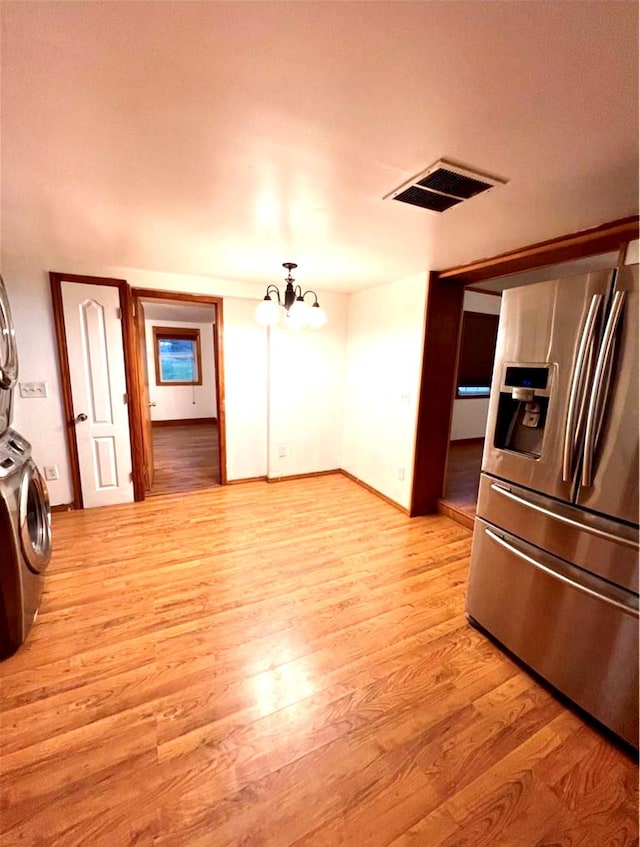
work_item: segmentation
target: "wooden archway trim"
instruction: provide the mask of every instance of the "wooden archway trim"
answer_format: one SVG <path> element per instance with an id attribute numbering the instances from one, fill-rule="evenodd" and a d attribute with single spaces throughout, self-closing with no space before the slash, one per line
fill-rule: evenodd
<path id="1" fill-rule="evenodd" d="M 412 498 L 409 512 L 410 516 L 429 514 L 436 511 L 437 501 L 441 496 L 446 470 L 447 453 L 452 414 L 454 390 L 464 294 L 464 284 L 441 281 L 437 272 L 432 272 L 428 279 L 422 374 L 418 405 Z"/>
<path id="2" fill-rule="evenodd" d="M 419 393 L 413 481 L 410 516 L 433 514 L 443 493 L 453 408 L 455 381 L 465 286 L 498 276 L 525 271 L 621 249 L 638 236 L 639 217 L 637 215 L 608 223 L 594 228 L 538 243 L 476 262 L 431 273 L 428 282 L 421 384 Z"/>
<path id="3" fill-rule="evenodd" d="M 486 259 L 440 271 L 439 279 L 466 284 L 479 282 L 494 277 L 531 270 L 540 267 L 618 250 L 621 245 L 638 238 L 639 217 L 635 215 L 586 230 L 540 242 Z"/>

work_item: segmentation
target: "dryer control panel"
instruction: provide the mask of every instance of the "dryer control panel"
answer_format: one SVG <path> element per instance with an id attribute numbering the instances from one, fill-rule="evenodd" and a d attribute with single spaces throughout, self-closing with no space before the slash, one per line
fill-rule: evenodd
<path id="1" fill-rule="evenodd" d="M 20 468 L 31 455 L 31 447 L 30 443 L 14 430 L 8 428 L 0 437 L 0 479 L 7 477 L 17 469 Z"/>

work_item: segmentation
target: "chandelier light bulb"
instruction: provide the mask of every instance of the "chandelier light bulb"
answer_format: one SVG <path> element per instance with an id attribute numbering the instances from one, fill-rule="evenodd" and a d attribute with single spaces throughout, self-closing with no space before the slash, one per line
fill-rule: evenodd
<path id="1" fill-rule="evenodd" d="M 290 326 L 295 329 L 299 329 L 305 326 L 307 322 L 307 315 L 309 310 L 302 297 L 298 297 L 291 306 L 288 314 Z"/>
<path id="2" fill-rule="evenodd" d="M 327 319 L 326 315 L 317 302 L 308 309 L 307 322 L 310 327 L 314 329 L 318 329 L 326 323 Z"/>
<path id="3" fill-rule="evenodd" d="M 259 304 L 256 310 L 256 319 L 264 326 L 269 326 L 275 324 L 279 318 L 279 307 L 277 302 L 266 296 Z"/>

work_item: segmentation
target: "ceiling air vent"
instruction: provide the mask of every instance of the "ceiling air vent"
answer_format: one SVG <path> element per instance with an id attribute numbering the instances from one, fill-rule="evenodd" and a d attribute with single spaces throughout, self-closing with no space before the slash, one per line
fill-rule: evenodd
<path id="1" fill-rule="evenodd" d="M 497 185 L 505 184 L 507 180 L 481 173 L 445 160 L 439 160 L 424 171 L 419 173 L 383 198 L 392 199 L 420 207 L 432 212 L 440 213 Z"/>

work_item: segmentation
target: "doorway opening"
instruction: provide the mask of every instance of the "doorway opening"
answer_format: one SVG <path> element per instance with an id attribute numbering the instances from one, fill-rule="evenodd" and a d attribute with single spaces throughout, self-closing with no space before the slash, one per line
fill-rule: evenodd
<path id="1" fill-rule="evenodd" d="M 615 268 L 620 257 L 638 237 L 638 219 L 637 215 L 524 247 L 483 260 L 439 271 L 431 271 L 428 277 L 423 355 L 418 403 L 413 480 L 410 511 L 412 517 L 442 511 L 451 423 L 456 372 L 458 345 L 465 288 L 500 292 L 509 287 L 554 278 L 556 274 L 569 275 L 604 267 L 614 254 L 614 263 L 606 266 Z"/>
<path id="2" fill-rule="evenodd" d="M 223 365 L 223 325 L 222 298 L 128 287 L 127 280 L 49 272 L 74 509 L 79 509 L 144 500 L 146 496 L 226 484 L 226 452 Z M 158 398 L 150 398 L 150 381 L 156 388 L 167 386 L 192 392 L 190 405 L 187 398 L 187 412 L 181 414 L 179 403 L 165 392 L 157 421 L 158 436 L 154 436 L 152 409 L 158 408 Z M 193 311 L 174 315 L 182 320 L 172 321 L 167 311 L 154 321 L 160 330 L 146 342 L 145 305 L 152 309 L 164 303 L 168 309 L 180 305 Z M 203 320 L 202 326 L 186 328 L 197 320 Z M 154 461 L 154 438 L 158 457 Z"/>
<path id="3" fill-rule="evenodd" d="M 506 290 L 549 280 L 581 275 L 589 272 L 616 267 L 622 254 L 617 250 L 568 261 L 537 267 L 526 271 L 486 279 L 464 289 L 462 328 L 460 335 L 451 427 L 443 496 L 438 502 L 439 509 L 461 524 L 473 528 L 476 511 L 486 427 L 489 410 L 489 392 L 496 353 L 496 335 L 502 295 Z M 465 325 L 471 330 L 465 340 Z"/>
<path id="4" fill-rule="evenodd" d="M 131 434 L 138 430 L 138 403 L 128 401 L 136 396 L 136 382 L 128 362 L 133 361 L 133 326 L 130 290 L 125 280 L 55 272 L 49 273 L 72 488 L 73 508 L 97 507 L 140 499 L 141 488 L 132 470 L 135 441 Z"/>
<path id="5" fill-rule="evenodd" d="M 496 344 L 501 298 L 501 292 L 484 292 L 466 289 L 464 293 L 462 324 L 459 343 L 453 405 L 453 412 L 443 498 L 439 506 L 460 523 L 472 528 L 477 506 L 477 498 L 489 404 L 489 399 Z"/>
<path id="6" fill-rule="evenodd" d="M 224 440 L 224 413 L 221 352 L 222 306 L 220 298 L 163 291 L 132 289 L 137 338 L 137 364 L 142 427 L 142 449 L 145 498 L 214 487 L 225 483 Z"/>

